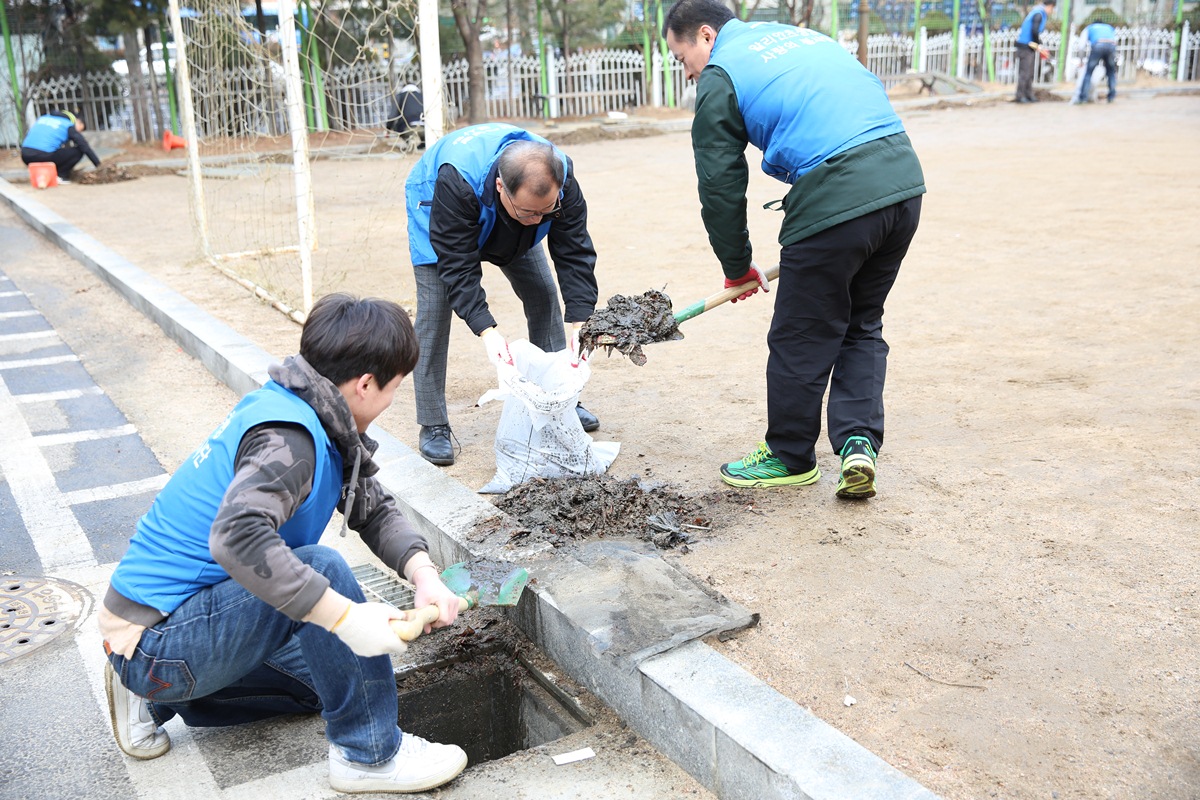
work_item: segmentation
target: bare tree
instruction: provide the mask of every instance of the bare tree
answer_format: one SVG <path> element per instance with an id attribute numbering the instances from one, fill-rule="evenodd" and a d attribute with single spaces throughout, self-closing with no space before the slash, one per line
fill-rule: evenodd
<path id="1" fill-rule="evenodd" d="M 451 0 L 451 8 L 458 31 L 463 40 L 468 64 L 468 102 L 467 115 L 469 123 L 474 124 L 485 122 L 489 119 L 486 104 L 486 79 L 483 62 L 483 49 L 481 41 L 482 26 L 487 13 L 487 0 Z"/>

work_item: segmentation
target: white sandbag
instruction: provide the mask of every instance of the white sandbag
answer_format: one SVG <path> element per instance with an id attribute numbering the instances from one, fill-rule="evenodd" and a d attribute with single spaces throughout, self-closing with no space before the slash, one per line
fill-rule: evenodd
<path id="1" fill-rule="evenodd" d="M 575 409 L 581 392 L 590 377 L 590 366 L 584 361 L 573 367 L 569 350 L 547 353 L 524 339 L 508 343 L 514 365 L 501 364 L 497 368 L 498 388 L 488 391 L 479 400 L 480 405 L 495 399 L 503 399 L 504 403 L 495 438 L 496 473 L 492 480 L 478 491 L 482 493 L 503 493 L 514 486 L 536 477 L 549 478 L 604 473 L 616 458 L 620 445 L 614 442 L 595 442 L 584 432 Z"/>

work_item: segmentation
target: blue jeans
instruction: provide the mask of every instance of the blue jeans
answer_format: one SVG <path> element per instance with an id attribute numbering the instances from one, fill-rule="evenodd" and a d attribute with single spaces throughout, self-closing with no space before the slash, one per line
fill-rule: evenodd
<path id="1" fill-rule="evenodd" d="M 126 688 L 150 701 L 151 713 L 160 724 L 178 714 L 189 726 L 204 727 L 233 725 L 291 713 L 321 713 L 327 724 L 326 737 L 352 762 L 377 766 L 394 757 L 400 745 L 397 690 L 389 656 L 357 657 L 339 638 L 316 625 L 292 620 L 230 579 L 198 591 L 165 619 L 145 631 L 131 660 L 113 652 L 108 658 Z M 331 588 L 354 601 L 364 601 L 362 590 L 341 555 L 329 547 L 313 545 L 293 550 L 299 559 L 330 580 Z"/>
<path id="2" fill-rule="evenodd" d="M 1088 58 L 1078 98 L 1079 102 L 1085 102 L 1089 99 L 1093 71 L 1102 60 L 1104 64 L 1108 88 L 1107 100 L 1111 102 L 1116 97 L 1116 74 L 1117 70 L 1115 54 L 1115 43 L 1097 43 L 1091 47 Z"/>

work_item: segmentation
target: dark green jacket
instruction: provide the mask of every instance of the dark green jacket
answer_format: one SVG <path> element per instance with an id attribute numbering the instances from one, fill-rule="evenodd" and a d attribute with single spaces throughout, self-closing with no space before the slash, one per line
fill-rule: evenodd
<path id="1" fill-rule="evenodd" d="M 793 244 L 837 224 L 926 192 L 921 167 L 906 134 L 901 133 L 868 142 L 832 157 L 797 180 L 783 200 L 784 217 L 779 236 L 780 246 Z M 703 220 L 713 249 L 728 279 L 740 278 L 747 272 L 752 256 L 747 225 L 746 200 L 748 169 L 745 153 L 749 141 L 731 80 L 718 66 L 705 67 L 698 82 L 692 137 Z"/>

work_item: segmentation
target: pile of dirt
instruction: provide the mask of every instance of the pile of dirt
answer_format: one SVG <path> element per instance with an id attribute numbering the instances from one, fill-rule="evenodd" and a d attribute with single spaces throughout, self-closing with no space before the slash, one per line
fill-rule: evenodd
<path id="1" fill-rule="evenodd" d="M 729 504 L 748 505 L 745 491 L 731 489 L 689 498 L 665 484 L 649 483 L 634 477 L 622 480 L 606 475 L 548 479 L 540 478 L 515 486 L 495 501 L 498 507 L 517 521 L 517 527 L 509 532 L 509 541 L 546 541 L 557 548 L 573 540 L 597 537 L 636 537 L 665 550 L 690 543 L 697 533 L 710 531 L 719 506 Z"/>
<path id="2" fill-rule="evenodd" d="M 568 146 L 604 141 L 639 138 L 662 135 L 663 131 L 649 125 L 599 125 L 592 127 L 586 127 L 568 131 L 552 131 L 545 133 L 545 138 L 557 145 Z"/>
<path id="3" fill-rule="evenodd" d="M 100 167 L 88 172 L 80 174 L 76 179 L 77 183 L 88 185 L 107 184 L 132 180 L 142 177 L 172 174 L 177 174 L 180 170 L 176 167 L 160 167 L 141 164 L 133 164 L 103 163 Z"/>
<path id="4" fill-rule="evenodd" d="M 651 290 L 637 297 L 615 295 L 608 300 L 606 307 L 597 310 L 580 328 L 580 345 L 583 352 L 590 353 L 600 348 L 606 348 L 609 354 L 615 349 L 625 355 L 637 366 L 645 365 L 647 359 L 640 346 L 645 344 L 675 340 L 684 338 L 672 313 L 672 302 L 664 292 Z"/>

